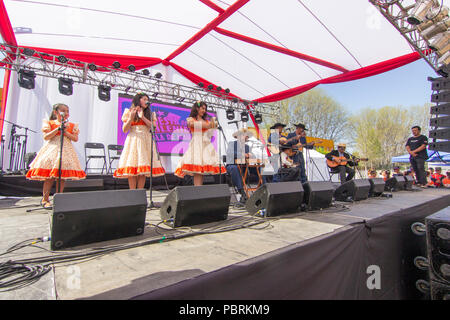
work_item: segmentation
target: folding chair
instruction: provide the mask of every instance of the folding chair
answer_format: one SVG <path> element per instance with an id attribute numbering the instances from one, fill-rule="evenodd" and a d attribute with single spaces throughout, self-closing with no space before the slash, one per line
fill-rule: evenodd
<path id="1" fill-rule="evenodd" d="M 119 160 L 123 149 L 123 145 L 121 145 L 109 144 L 107 147 L 108 151 L 108 155 L 109 163 L 107 174 L 111 174 L 113 173 L 112 162 L 115 160 Z"/>
<path id="2" fill-rule="evenodd" d="M 86 164 L 85 165 L 85 171 L 87 175 L 89 169 L 101 169 L 99 168 L 89 168 L 88 165 L 90 160 L 93 159 L 103 159 L 103 164 L 101 174 L 103 174 L 103 171 L 107 172 L 107 163 L 105 149 L 103 144 L 101 143 L 94 143 L 87 142 L 84 146 Z M 89 154 L 88 156 L 88 150 L 100 150 L 104 153 L 102 154 Z"/>

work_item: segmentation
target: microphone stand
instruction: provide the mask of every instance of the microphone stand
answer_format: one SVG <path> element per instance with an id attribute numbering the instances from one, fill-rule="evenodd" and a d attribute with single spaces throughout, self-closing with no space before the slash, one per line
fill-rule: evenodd
<path id="1" fill-rule="evenodd" d="M 62 162 L 63 146 L 64 136 L 65 124 L 67 121 L 68 120 L 61 119 L 61 124 L 59 129 L 60 133 L 60 150 L 59 155 L 60 153 L 59 161 L 58 178 L 57 191 L 55 192 L 60 193 L 61 189 L 62 169 Z"/>
<path id="2" fill-rule="evenodd" d="M 358 167 L 358 165 L 353 166 L 355 167 L 357 172 L 358 172 L 358 174 L 361 179 L 363 178 Z M 355 159 L 355 158 L 358 159 L 359 159 L 359 158 L 348 152 L 347 152 L 351 157 L 353 162 Z"/>
<path id="3" fill-rule="evenodd" d="M 221 145 L 220 134 L 218 135 L 219 137 L 218 141 L 219 145 L 219 184 L 222 184 L 222 172 L 221 174 L 222 162 Z M 222 127 L 219 122 L 218 117 L 216 118 L 218 125 L 217 129 L 221 132 L 223 137 L 226 144 L 227 146 L 228 144 L 228 143 Z M 217 116 L 217 111 L 216 114 Z"/>

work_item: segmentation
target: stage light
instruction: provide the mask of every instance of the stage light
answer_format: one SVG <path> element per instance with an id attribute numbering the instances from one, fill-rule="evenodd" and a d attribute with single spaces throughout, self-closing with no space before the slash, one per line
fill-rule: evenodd
<path id="1" fill-rule="evenodd" d="M 99 85 L 98 88 L 98 96 L 101 101 L 110 101 L 110 95 L 111 87 L 106 85 Z"/>
<path id="2" fill-rule="evenodd" d="M 94 71 L 98 70 L 97 69 L 97 66 L 95 64 L 92 63 L 88 64 L 88 66 L 89 70 Z"/>
<path id="3" fill-rule="evenodd" d="M 226 115 L 227 119 L 231 121 L 232 119 L 233 121 L 235 117 L 235 113 L 234 111 L 231 107 L 226 110 Z"/>
<path id="4" fill-rule="evenodd" d="M 58 87 L 61 94 L 69 96 L 73 94 L 73 80 L 69 78 L 64 78 L 60 77 L 62 78 L 58 78 L 59 85 Z"/>
<path id="5" fill-rule="evenodd" d="M 34 89 L 35 87 L 35 79 L 36 75 L 34 71 L 21 69 L 19 71 L 18 82 L 20 87 L 28 89 Z"/>
<path id="6" fill-rule="evenodd" d="M 163 75 L 159 72 L 155 74 L 155 78 L 160 79 L 162 76 Z"/>
<path id="7" fill-rule="evenodd" d="M 67 63 L 68 61 L 68 59 L 63 55 L 59 55 L 61 56 L 58 56 L 57 60 L 62 63 Z"/>
<path id="8" fill-rule="evenodd" d="M 217 91 L 221 91 L 222 89 L 219 85 L 216 89 Z"/>
<path id="9" fill-rule="evenodd" d="M 143 71 L 142 69 L 142 73 L 146 76 L 149 76 L 150 75 L 150 71 L 148 69 L 144 69 Z"/>
<path id="10" fill-rule="evenodd" d="M 248 122 L 249 118 L 248 112 L 246 111 L 242 111 L 241 114 L 241 121 L 246 122 Z"/>
<path id="11" fill-rule="evenodd" d="M 35 50 L 33 49 L 28 48 L 24 48 L 23 53 L 25 55 L 30 57 L 34 55 L 35 54 Z"/>
<path id="12" fill-rule="evenodd" d="M 203 82 L 199 82 L 201 83 L 198 83 L 198 86 L 202 88 L 204 87 L 204 83 Z"/>
<path id="13" fill-rule="evenodd" d="M 449 20 L 445 20 L 433 25 L 432 25 L 426 29 L 422 32 L 420 34 L 425 40 L 429 40 L 434 37 L 441 33 L 445 32 L 450 26 L 450 22 Z"/>
<path id="14" fill-rule="evenodd" d="M 118 69 L 122 66 L 121 65 L 118 61 L 114 61 L 116 62 L 113 62 L 112 66 L 117 69 Z"/>
<path id="15" fill-rule="evenodd" d="M 207 88 L 210 90 L 213 90 L 214 86 L 211 84 L 209 84 Z"/>
<path id="16" fill-rule="evenodd" d="M 233 103 L 238 103 L 239 99 L 238 101 L 238 98 L 233 98 L 232 102 L 233 100 Z"/>
<path id="17" fill-rule="evenodd" d="M 128 67 L 128 70 L 132 72 L 134 72 L 136 69 L 136 67 L 132 64 L 131 63 Z"/>
<path id="18" fill-rule="evenodd" d="M 230 93 L 230 89 L 226 88 L 228 89 L 225 89 L 225 91 L 227 94 Z"/>
<path id="19" fill-rule="evenodd" d="M 447 52 L 450 51 L 450 31 L 446 31 L 448 32 L 442 33 L 431 39 L 431 41 L 429 45 L 429 48 L 437 52 L 438 55 L 441 56 Z"/>
<path id="20" fill-rule="evenodd" d="M 435 0 L 418 0 L 414 8 L 411 13 L 407 19 L 408 23 L 412 24 L 413 25 L 417 25 L 421 23 L 426 19 L 427 13 L 431 10 L 433 6 L 439 6 L 439 2 L 438 4 Z"/>
<path id="21" fill-rule="evenodd" d="M 253 101 L 253 105 L 256 106 L 258 105 L 258 102 L 257 101 Z"/>
<path id="22" fill-rule="evenodd" d="M 249 102 L 245 100 L 244 99 L 243 104 L 246 106 L 248 106 Z"/>
<path id="23" fill-rule="evenodd" d="M 254 117 L 256 123 L 258 124 L 262 123 L 262 115 L 258 112 L 257 111 Z"/>

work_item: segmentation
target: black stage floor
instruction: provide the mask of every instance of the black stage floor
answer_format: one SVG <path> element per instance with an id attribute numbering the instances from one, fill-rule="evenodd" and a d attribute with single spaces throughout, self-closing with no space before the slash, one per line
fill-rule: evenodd
<path id="1" fill-rule="evenodd" d="M 162 226 L 159 209 L 149 209 L 146 216 L 147 226 L 143 235 L 104 242 L 68 249 L 64 253 L 85 253 L 94 248 L 129 245 L 134 247 L 115 251 L 93 258 L 53 265 L 52 270 L 34 284 L 10 292 L 0 292 L 0 299 L 205 299 L 359 299 L 426 299 L 415 287 L 416 280 L 427 276 L 427 272 L 417 269 L 412 262 L 417 255 L 425 256 L 425 238 L 413 234 L 410 227 L 413 222 L 423 222 L 426 216 L 448 207 L 450 203 L 450 189 L 414 189 L 414 191 L 401 191 L 393 193 L 393 198 L 374 198 L 352 203 L 335 202 L 330 208 L 318 211 L 306 211 L 274 218 L 258 218 L 250 215 L 244 210 L 231 207 L 227 221 L 174 229 Z M 4 197 L 0 202 L 0 253 L 23 240 L 49 235 L 51 212 L 39 208 L 40 197 Z M 61 254 L 61 252 L 49 252 L 49 243 L 45 242 L 35 247 L 27 247 L 0 257 L 0 262 Z M 153 192 L 154 201 L 163 201 L 167 194 L 166 189 Z M 238 227 L 232 231 L 226 231 L 229 226 Z"/>

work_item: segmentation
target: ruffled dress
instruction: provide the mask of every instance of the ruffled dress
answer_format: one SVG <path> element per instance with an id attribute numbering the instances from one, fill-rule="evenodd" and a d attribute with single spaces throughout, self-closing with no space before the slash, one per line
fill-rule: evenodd
<path id="1" fill-rule="evenodd" d="M 138 120 L 137 122 L 133 121 L 126 139 L 124 145 L 120 158 L 118 166 L 114 173 L 114 178 L 127 178 L 131 176 L 137 176 L 141 175 L 150 176 L 151 170 L 151 157 L 152 135 L 143 120 Z M 152 176 L 155 177 L 164 175 L 165 171 L 158 157 L 156 146 L 153 141 L 153 167 Z M 131 115 L 130 109 L 126 109 L 122 116 L 122 121 L 127 122 Z"/>
<path id="2" fill-rule="evenodd" d="M 226 173 L 226 168 L 222 163 L 220 171 L 220 159 L 211 141 L 214 131 L 213 129 L 202 129 L 202 121 L 194 121 L 194 128 L 189 128 L 192 134 L 192 138 L 186 151 L 177 166 L 174 173 L 178 177 L 182 178 L 186 175 L 202 174 L 203 175 L 215 175 L 220 173 Z M 192 120 L 192 118 L 188 118 L 187 121 Z"/>
<path id="3" fill-rule="evenodd" d="M 39 180 L 41 181 L 52 178 L 59 178 L 60 143 L 60 131 L 52 139 L 46 140 L 44 144 L 37 154 L 35 158 L 30 165 L 30 168 L 26 175 L 26 178 L 32 180 Z M 63 147 L 61 169 L 62 167 L 61 179 L 68 180 L 76 180 L 83 179 L 87 176 L 82 169 L 77 155 L 71 141 L 68 137 L 64 136 L 63 141 Z M 44 132 L 48 132 L 60 127 L 59 121 L 55 120 L 44 120 L 42 131 Z M 75 133 L 79 133 L 78 124 L 70 123 L 70 122 L 66 124 L 66 131 L 73 134 Z"/>

